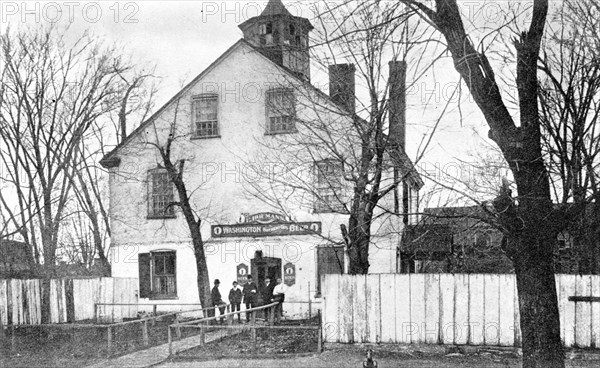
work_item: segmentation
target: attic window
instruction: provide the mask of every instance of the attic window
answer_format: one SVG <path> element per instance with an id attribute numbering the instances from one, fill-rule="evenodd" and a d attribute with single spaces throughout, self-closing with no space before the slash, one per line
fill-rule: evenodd
<path id="1" fill-rule="evenodd" d="M 272 34 L 273 32 L 273 27 L 271 22 L 269 22 L 260 25 L 260 34 L 263 35 Z"/>
<path id="2" fill-rule="evenodd" d="M 266 134 L 273 134 L 292 133 L 296 132 L 295 121 L 295 100 L 293 90 L 284 88 L 279 88 L 267 91 L 266 98 L 267 121 Z"/>
<path id="3" fill-rule="evenodd" d="M 193 98 L 193 111 L 194 109 L 193 118 L 193 130 L 192 138 L 206 138 L 219 137 L 218 114 L 218 95 L 214 94 L 205 94 Z"/>

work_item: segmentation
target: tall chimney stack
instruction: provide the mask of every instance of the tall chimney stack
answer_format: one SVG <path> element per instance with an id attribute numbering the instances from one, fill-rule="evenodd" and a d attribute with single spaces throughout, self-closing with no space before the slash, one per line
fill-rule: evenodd
<path id="1" fill-rule="evenodd" d="M 406 141 L 406 75 L 407 65 L 405 61 L 390 61 L 389 66 L 389 137 L 393 145 L 400 148 L 405 149 Z"/>
<path id="2" fill-rule="evenodd" d="M 337 64 L 329 66 L 329 92 L 331 99 L 339 105 L 345 108 L 349 113 L 353 114 L 356 112 L 355 91 L 355 66 L 352 64 Z"/>

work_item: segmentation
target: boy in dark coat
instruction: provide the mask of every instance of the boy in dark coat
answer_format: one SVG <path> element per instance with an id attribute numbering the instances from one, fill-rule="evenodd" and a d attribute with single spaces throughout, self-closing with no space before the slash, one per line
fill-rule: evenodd
<path id="1" fill-rule="evenodd" d="M 253 280 L 251 275 L 247 275 L 247 282 L 243 288 L 243 299 L 247 310 L 255 307 L 257 302 L 257 287 Z M 246 313 L 246 321 L 249 322 L 250 320 L 250 313 Z"/>
<path id="2" fill-rule="evenodd" d="M 219 307 L 220 314 L 223 315 L 225 312 L 226 305 L 223 301 L 220 292 L 218 288 L 221 282 L 217 279 L 215 279 L 214 284 L 214 286 L 211 292 L 211 297 L 213 306 L 215 306 Z M 220 318 L 220 323 L 223 324 L 224 322 L 223 317 Z"/>
<path id="3" fill-rule="evenodd" d="M 238 287 L 238 283 L 234 280 L 232 289 L 230 290 L 228 298 L 231 305 L 231 312 L 238 312 L 241 310 L 240 307 L 243 295 L 242 290 Z M 241 314 L 238 314 L 238 322 L 241 322 Z"/>

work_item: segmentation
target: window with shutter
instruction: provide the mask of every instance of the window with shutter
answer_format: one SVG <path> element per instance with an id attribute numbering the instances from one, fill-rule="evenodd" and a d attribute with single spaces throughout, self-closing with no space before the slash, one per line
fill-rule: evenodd
<path id="1" fill-rule="evenodd" d="M 151 294 L 151 264 L 150 266 L 151 259 L 151 255 L 148 253 L 143 253 L 138 255 L 139 281 L 139 298 L 150 298 Z"/>
<path id="2" fill-rule="evenodd" d="M 344 247 L 340 246 L 337 247 L 332 246 L 328 247 L 317 247 L 317 294 L 321 295 L 321 276 L 328 274 L 344 274 Z"/>
<path id="3" fill-rule="evenodd" d="M 177 298 L 176 271 L 176 251 L 159 251 L 143 254 L 139 254 L 139 270 L 140 298 L 163 299 Z"/>

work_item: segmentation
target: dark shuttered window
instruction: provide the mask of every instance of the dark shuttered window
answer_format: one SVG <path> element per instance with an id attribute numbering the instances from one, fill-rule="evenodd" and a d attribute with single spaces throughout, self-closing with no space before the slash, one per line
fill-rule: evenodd
<path id="1" fill-rule="evenodd" d="M 160 299 L 165 298 L 177 298 L 176 275 L 176 254 L 173 250 L 148 253 L 139 255 L 139 270 L 140 298 Z"/>
<path id="2" fill-rule="evenodd" d="M 344 270 L 344 247 L 338 246 L 340 247 L 317 247 L 317 292 L 320 296 L 321 290 L 321 276 L 328 274 L 343 274 Z"/>

